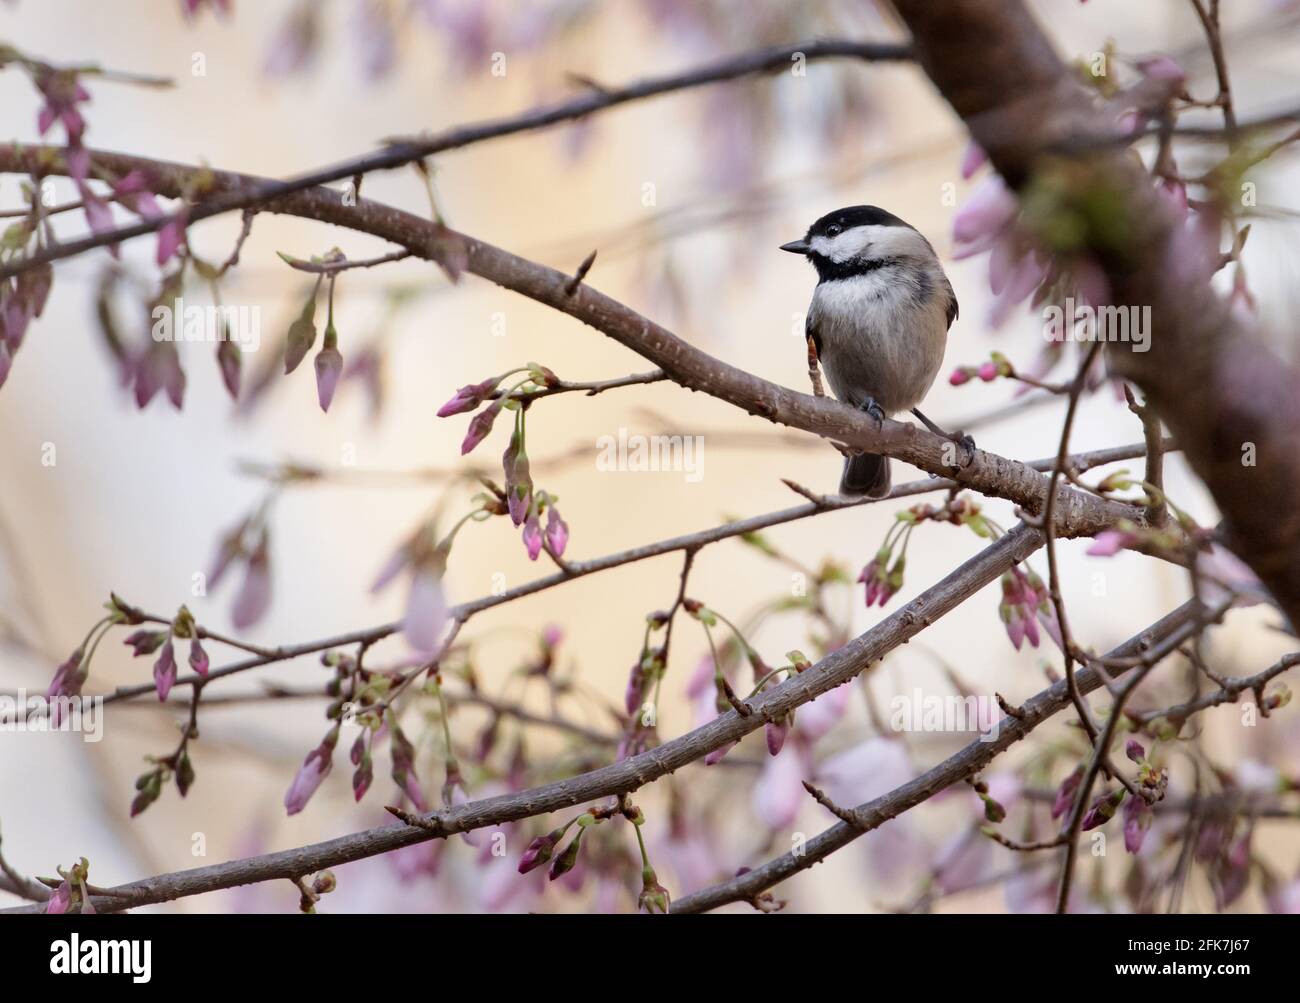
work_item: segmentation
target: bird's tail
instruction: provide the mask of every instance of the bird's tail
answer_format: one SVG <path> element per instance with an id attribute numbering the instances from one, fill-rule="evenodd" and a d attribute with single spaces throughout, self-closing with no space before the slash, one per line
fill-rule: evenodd
<path id="1" fill-rule="evenodd" d="M 864 495 L 874 498 L 882 497 L 890 492 L 891 484 L 890 464 L 888 457 L 876 454 L 863 453 L 846 457 L 839 489 L 840 494 L 849 495 Z"/>

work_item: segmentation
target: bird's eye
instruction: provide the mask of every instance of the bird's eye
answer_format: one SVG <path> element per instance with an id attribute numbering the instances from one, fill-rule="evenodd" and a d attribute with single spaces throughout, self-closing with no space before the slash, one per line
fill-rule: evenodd
<path id="1" fill-rule="evenodd" d="M 826 232 L 828 237 L 834 238 L 842 232 L 842 227 L 837 224 L 828 225 Z"/>

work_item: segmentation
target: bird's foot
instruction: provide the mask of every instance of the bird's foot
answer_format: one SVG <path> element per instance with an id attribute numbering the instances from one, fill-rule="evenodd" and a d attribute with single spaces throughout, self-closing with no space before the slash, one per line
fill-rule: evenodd
<path id="1" fill-rule="evenodd" d="M 919 409 L 913 408 L 912 413 L 933 433 L 943 437 L 961 448 L 963 456 L 961 463 L 952 465 L 962 468 L 968 466 L 974 461 L 975 441 L 972 436 L 961 431 L 953 432 L 948 432 L 927 418 Z"/>
<path id="2" fill-rule="evenodd" d="M 883 410 L 873 397 L 868 397 L 863 403 L 859 405 L 859 409 L 870 416 L 876 423 L 878 429 L 882 427 L 885 418 L 885 414 Z"/>

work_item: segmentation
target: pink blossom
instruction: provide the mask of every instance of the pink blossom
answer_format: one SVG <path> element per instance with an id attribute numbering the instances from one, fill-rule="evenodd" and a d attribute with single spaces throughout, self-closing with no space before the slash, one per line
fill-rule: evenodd
<path id="1" fill-rule="evenodd" d="M 147 406 L 160 389 L 164 389 L 173 406 L 179 411 L 182 407 L 186 381 L 185 375 L 181 367 L 176 344 L 164 341 L 151 341 L 136 358 L 133 367 L 135 401 L 138 408 L 142 409 Z"/>
<path id="2" fill-rule="evenodd" d="M 953 834 L 937 852 L 933 863 L 935 885 L 944 893 L 951 894 L 970 888 L 980 883 L 987 875 L 993 863 L 993 842 L 982 835 L 972 837 L 968 831 L 960 831 Z"/>
<path id="3" fill-rule="evenodd" d="M 111 186 L 114 196 L 118 202 L 146 220 L 160 219 L 163 214 L 152 191 L 148 187 L 144 173 L 135 168 Z"/>
<path id="4" fill-rule="evenodd" d="M 1057 788 L 1057 796 L 1052 805 L 1052 819 L 1058 819 L 1067 812 L 1074 803 L 1074 796 L 1083 780 L 1083 768 L 1080 764 L 1061 782 L 1061 786 Z"/>
<path id="5" fill-rule="evenodd" d="M 403 632 L 408 644 L 415 650 L 427 654 L 436 651 L 447 622 L 448 615 L 446 601 L 441 576 L 426 568 L 419 568 L 412 578 L 403 625 Z"/>
<path id="6" fill-rule="evenodd" d="M 53 892 L 47 902 L 44 910 L 46 914 L 59 915 L 67 913 L 71 905 L 72 888 L 69 882 L 65 879 Z"/>
<path id="7" fill-rule="evenodd" d="M 972 140 L 966 146 L 960 168 L 961 177 L 966 180 L 972 177 L 988 160 L 987 155 L 983 149 Z"/>
<path id="8" fill-rule="evenodd" d="M 988 249 L 1014 219 L 1018 210 L 1017 200 L 998 175 L 991 174 L 976 184 L 967 200 L 955 215 L 953 221 L 954 257 L 960 259 L 969 257 Z"/>
<path id="9" fill-rule="evenodd" d="M 562 556 L 566 547 L 569 536 L 569 530 L 567 524 L 552 503 L 549 508 L 545 534 L 547 546 L 555 556 Z"/>
<path id="10" fill-rule="evenodd" d="M 392 553 L 379 572 L 371 585 L 371 592 L 379 592 L 395 579 L 411 562 L 410 553 L 407 544 L 404 543 Z"/>
<path id="11" fill-rule="evenodd" d="M 302 811 L 332 768 L 333 745 L 328 740 L 308 753 L 285 795 L 283 802 L 288 815 L 293 815 Z"/>
<path id="12" fill-rule="evenodd" d="M 726 755 L 738 743 L 732 742 L 713 750 L 706 755 L 703 761 L 705 766 L 710 766 L 715 765 L 723 759 Z"/>
<path id="13" fill-rule="evenodd" d="M 206 678 L 209 672 L 210 663 L 207 653 L 203 648 L 197 636 L 192 639 L 188 661 L 193 670 L 201 676 Z"/>
<path id="14" fill-rule="evenodd" d="M 782 750 L 790 730 L 789 718 L 785 718 L 775 722 L 768 722 L 765 727 L 765 735 L 768 751 L 771 756 L 778 756 Z"/>
<path id="15" fill-rule="evenodd" d="M 1269 592 L 1247 564 L 1221 543 L 1216 543 L 1207 550 L 1196 554 L 1196 568 L 1201 587 L 1201 599 L 1211 605 L 1217 605 L 1227 598 L 1230 591 L 1234 599 L 1234 605 L 1244 606 L 1271 602 Z"/>
<path id="16" fill-rule="evenodd" d="M 498 398 L 481 411 L 474 415 L 461 446 L 461 454 L 465 455 L 474 449 L 490 432 L 496 419 L 502 408 L 504 402 L 503 398 Z"/>
<path id="17" fill-rule="evenodd" d="M 1137 537 L 1128 531 L 1116 529 L 1107 529 L 1098 534 L 1086 552 L 1090 556 L 1109 557 L 1118 553 L 1123 549 L 1137 542 Z"/>
<path id="18" fill-rule="evenodd" d="M 752 800 L 755 813 L 768 828 L 775 830 L 785 829 L 793 822 L 801 806 L 808 796 L 802 785 L 806 775 L 806 769 L 801 750 L 792 746 L 785 754 L 771 757 L 767 759 L 753 790 Z"/>
<path id="19" fill-rule="evenodd" d="M 414 759 L 415 752 L 414 748 L 401 729 L 394 724 L 392 731 L 391 749 L 392 765 L 392 779 L 410 800 L 418 812 L 427 812 L 429 808 L 415 770 Z"/>
<path id="20" fill-rule="evenodd" d="M 169 259 L 174 256 L 185 242 L 186 213 L 183 209 L 174 215 L 159 229 L 155 256 L 156 264 L 160 267 L 166 264 Z"/>
<path id="21" fill-rule="evenodd" d="M 153 675 L 159 700 L 165 701 L 177 677 L 177 667 L 172 640 L 169 638 L 163 645 L 159 656 L 153 668 Z"/>
<path id="22" fill-rule="evenodd" d="M 530 560 L 537 560 L 543 544 L 543 536 L 537 515 L 534 511 L 530 511 L 524 525 L 522 536 Z"/>
<path id="23" fill-rule="evenodd" d="M 449 401 L 442 406 L 437 412 L 437 417 L 445 417 L 474 410 L 494 392 L 500 381 L 500 377 L 492 377 L 479 383 L 462 386 Z"/>
<path id="24" fill-rule="evenodd" d="M 246 565 L 245 575 L 231 609 L 231 619 L 235 627 L 242 630 L 252 626 L 263 618 L 269 606 L 271 595 L 271 584 L 268 545 L 264 534 L 262 539 Z"/>
<path id="25" fill-rule="evenodd" d="M 847 709 L 852 693 L 853 687 L 849 684 L 843 684 L 822 694 L 810 702 L 800 707 L 795 722 L 796 733 L 809 743 L 815 743 L 831 731 L 843 717 Z"/>
<path id="26" fill-rule="evenodd" d="M 1153 813 L 1149 805 L 1141 797 L 1128 797 L 1123 810 L 1124 823 L 1123 827 L 1125 847 L 1130 854 L 1137 854 L 1141 848 L 1146 832 L 1150 828 L 1153 818 Z"/>
<path id="27" fill-rule="evenodd" d="M 83 669 L 84 652 L 82 648 L 78 648 L 58 667 L 46 692 L 46 699 L 50 700 L 60 697 L 74 696 L 79 694 L 88 670 Z"/>
<path id="28" fill-rule="evenodd" d="M 1175 82 L 1180 88 L 1186 79 L 1186 71 L 1171 56 L 1160 54 L 1138 61 L 1136 65 L 1140 73 L 1149 79 Z"/>
<path id="29" fill-rule="evenodd" d="M 834 802 L 845 807 L 855 807 L 888 792 L 912 779 L 915 774 L 903 742 L 876 736 L 828 758 L 820 766 L 817 772 L 817 780 Z"/>
<path id="30" fill-rule="evenodd" d="M 1300 914 L 1300 879 L 1295 879 L 1280 886 L 1267 896 L 1268 909 L 1275 914 L 1286 914 L 1293 915 Z"/>
<path id="31" fill-rule="evenodd" d="M 34 82 L 45 97 L 45 102 L 38 114 L 38 131 L 43 136 L 56 120 L 61 121 L 70 145 L 78 145 L 85 128 L 85 122 L 77 106 L 90 100 L 90 95 L 78 81 L 75 72 L 54 70 L 43 68 L 34 76 Z"/>
<path id="32" fill-rule="evenodd" d="M 319 8 L 318 4 L 293 4 L 289 13 L 275 33 L 264 63 L 264 70 L 268 76 L 284 77 L 299 73 L 312 63 L 318 52 L 320 39 Z"/>
<path id="33" fill-rule="evenodd" d="M 343 370 L 343 358 L 337 348 L 327 344 L 318 353 L 314 361 L 318 393 L 318 400 L 322 411 L 328 411 Z"/>
<path id="34" fill-rule="evenodd" d="M 224 385 L 232 400 L 238 401 L 241 381 L 242 352 L 238 344 L 226 337 L 219 342 L 216 355 L 219 369 Z"/>

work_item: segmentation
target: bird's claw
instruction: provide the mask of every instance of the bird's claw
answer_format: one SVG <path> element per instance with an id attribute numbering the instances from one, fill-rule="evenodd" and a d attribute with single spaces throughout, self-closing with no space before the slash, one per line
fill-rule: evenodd
<path id="1" fill-rule="evenodd" d="M 974 462 L 975 447 L 975 441 L 972 436 L 963 432 L 955 432 L 950 435 L 951 441 L 958 445 L 961 449 L 964 455 L 960 466 L 964 468 L 970 465 Z"/>
<path id="2" fill-rule="evenodd" d="M 883 410 L 874 398 L 867 398 L 859 407 L 859 409 L 870 416 L 876 423 L 878 429 L 882 427 L 885 416 Z"/>

